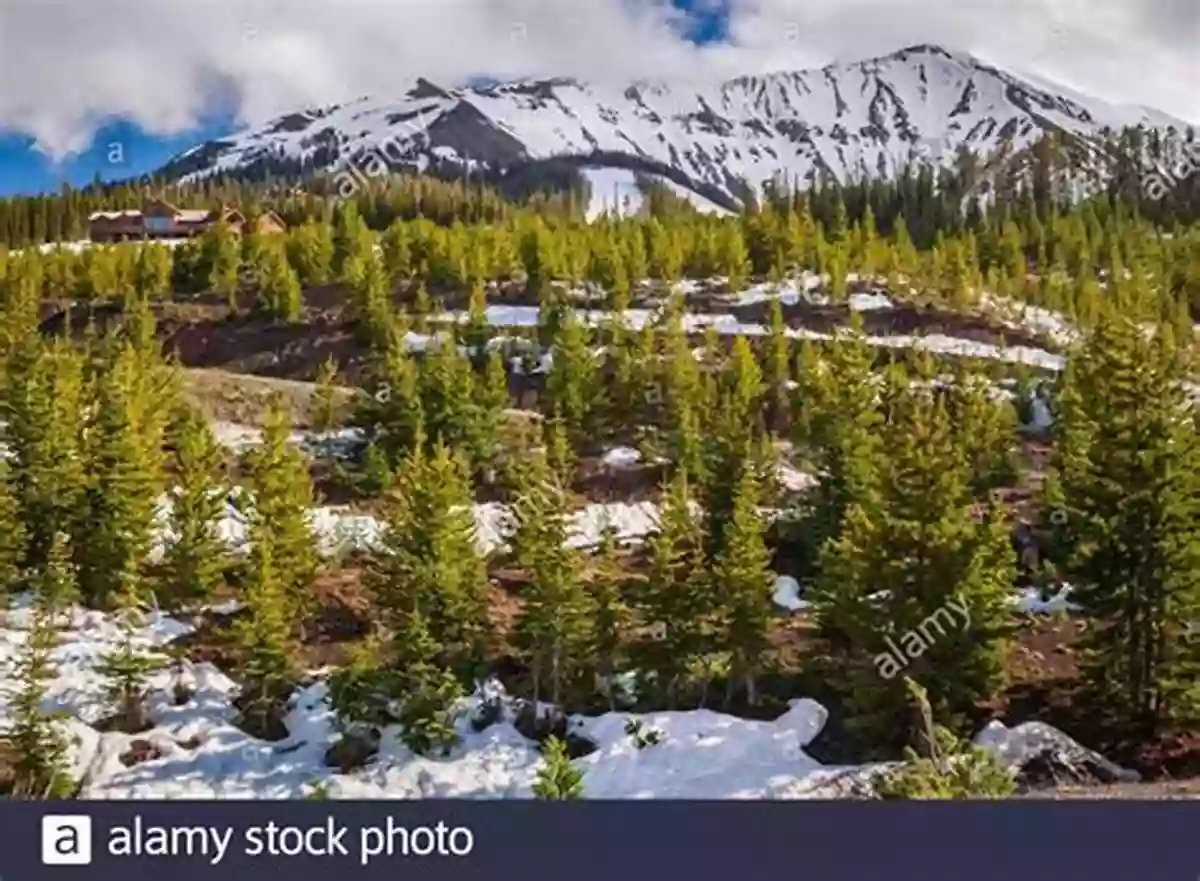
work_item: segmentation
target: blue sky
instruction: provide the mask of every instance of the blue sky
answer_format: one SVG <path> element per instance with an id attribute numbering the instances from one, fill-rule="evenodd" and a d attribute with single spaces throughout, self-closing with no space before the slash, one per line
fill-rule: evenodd
<path id="1" fill-rule="evenodd" d="M 34 148 L 32 140 L 23 136 L 0 137 L 0 195 L 29 194 L 57 189 L 65 182 L 81 185 L 91 182 L 97 174 L 107 180 L 127 178 L 151 171 L 161 166 L 172 156 L 200 142 L 220 136 L 233 127 L 229 122 L 215 122 L 178 136 L 160 137 L 147 134 L 135 125 L 116 121 L 98 132 L 91 148 L 59 165 Z"/>
<path id="2" fill-rule="evenodd" d="M 150 135 L 136 125 L 118 120 L 103 127 L 96 135 L 90 148 L 61 163 L 56 163 L 34 148 L 32 138 L 0 131 L 0 196 L 24 195 L 56 190 L 65 182 L 78 186 L 91 182 L 97 175 L 106 180 L 123 179 L 148 172 L 160 167 L 172 156 L 201 142 L 227 134 L 237 126 L 229 116 L 206 123 L 191 131 L 168 137 Z M 729 0 L 670 0 L 673 6 L 688 13 L 688 23 L 681 36 L 699 44 L 725 38 Z"/>

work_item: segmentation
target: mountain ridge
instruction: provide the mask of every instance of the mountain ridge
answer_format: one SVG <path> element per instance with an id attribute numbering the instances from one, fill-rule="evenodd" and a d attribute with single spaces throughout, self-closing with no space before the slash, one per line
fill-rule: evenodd
<path id="1" fill-rule="evenodd" d="M 204 143 L 172 159 L 160 172 L 167 179 L 188 182 L 216 174 L 249 174 L 263 168 L 290 167 L 302 173 L 354 171 L 366 177 L 385 169 L 500 173 L 534 162 L 565 161 L 607 167 L 636 164 L 731 206 L 779 177 L 800 185 L 826 175 L 841 181 L 876 176 L 891 178 L 915 163 L 948 164 L 964 151 L 983 157 L 1027 147 L 1044 134 L 1056 132 L 1083 145 L 1097 146 L 1105 133 L 1136 125 L 1182 136 L 1191 125 L 1150 108 L 1122 107 L 999 69 L 971 55 L 921 43 L 881 56 L 810 69 L 746 75 L 706 84 L 641 79 L 623 87 L 583 82 L 573 77 L 534 78 L 449 88 L 420 77 L 397 99 L 362 96 L 347 103 L 285 115 L 221 140 Z"/>

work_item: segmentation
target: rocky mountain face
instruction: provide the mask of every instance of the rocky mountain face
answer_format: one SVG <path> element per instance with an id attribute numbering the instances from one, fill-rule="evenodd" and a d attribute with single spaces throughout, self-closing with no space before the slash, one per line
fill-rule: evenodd
<path id="1" fill-rule="evenodd" d="M 193 180 L 213 174 L 278 169 L 300 172 L 332 171 L 349 181 L 401 168 L 432 172 L 506 174 L 533 163 L 570 163 L 591 168 L 627 168 L 656 175 L 728 207 L 736 207 L 748 187 L 757 190 L 772 179 L 801 184 L 825 173 L 841 180 L 871 176 L 889 177 L 915 163 L 950 164 L 963 150 L 984 158 L 1028 145 L 1049 131 L 1086 144 L 1096 142 L 1104 131 L 1135 125 L 1182 133 L 1188 125 L 1150 109 L 1119 107 L 997 70 L 968 55 L 920 45 L 882 57 L 820 69 L 742 77 L 705 88 L 642 81 L 622 89 L 563 79 L 514 82 L 450 90 L 421 79 L 401 97 L 367 97 L 342 105 L 287 115 L 263 127 L 199 146 L 175 158 L 162 172 L 171 179 Z"/>

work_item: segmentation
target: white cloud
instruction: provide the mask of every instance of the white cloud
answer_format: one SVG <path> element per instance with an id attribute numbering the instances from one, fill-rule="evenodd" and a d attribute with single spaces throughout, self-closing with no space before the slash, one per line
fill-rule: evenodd
<path id="1" fill-rule="evenodd" d="M 887 53 L 912 44 L 931 43 L 972 53 L 983 60 L 1013 72 L 1027 71 L 1113 102 L 1147 105 L 1187 120 L 1200 121 L 1200 66 L 1195 49 L 1200 41 L 1200 4 L 1193 0 L 973 0 L 959 3 L 937 0 L 734 0 L 730 31 L 737 48 L 729 52 L 724 62 L 737 65 L 751 58 L 760 69 L 784 69 L 836 60 L 848 61 Z"/>
<path id="2" fill-rule="evenodd" d="M 664 0 L 2 0 L 0 16 L 0 127 L 31 134 L 45 151 L 57 157 L 84 148 L 103 120 L 121 116 L 161 135 L 186 130 L 225 100 L 247 121 L 260 121 L 282 112 L 370 93 L 402 93 L 417 75 L 452 85 L 480 72 L 497 76 L 556 75 L 623 81 L 644 77 L 712 78 L 884 54 L 911 43 L 930 42 L 971 51 L 1000 66 L 1025 68 L 1111 100 L 1148 104 L 1189 119 L 1200 119 L 1200 72 L 1194 59 L 1196 0 L 977 0 L 969 4 L 918 0 L 732 0 L 731 46 L 698 48 L 679 37 L 679 13 Z"/>

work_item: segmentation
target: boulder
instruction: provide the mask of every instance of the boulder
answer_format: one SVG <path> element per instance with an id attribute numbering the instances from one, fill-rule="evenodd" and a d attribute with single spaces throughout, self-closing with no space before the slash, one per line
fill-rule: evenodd
<path id="1" fill-rule="evenodd" d="M 977 735 L 974 742 L 977 746 L 994 751 L 1014 773 L 1019 787 L 1025 790 L 1069 785 L 1078 786 L 1139 782 L 1142 778 L 1137 772 L 1117 765 L 1098 753 L 1085 747 L 1058 729 L 1041 722 L 1029 722 L 1010 728 L 994 720 Z"/>

